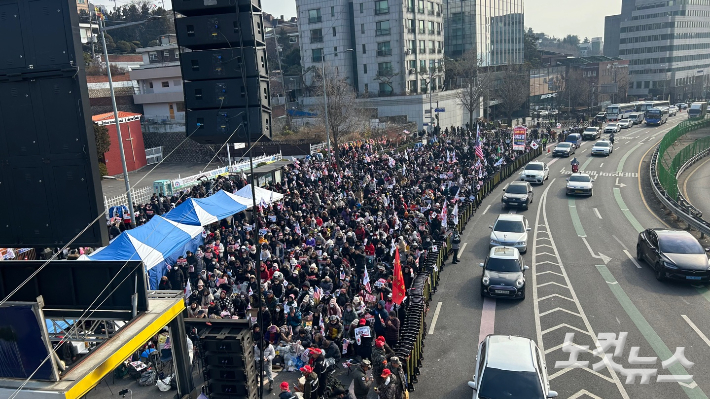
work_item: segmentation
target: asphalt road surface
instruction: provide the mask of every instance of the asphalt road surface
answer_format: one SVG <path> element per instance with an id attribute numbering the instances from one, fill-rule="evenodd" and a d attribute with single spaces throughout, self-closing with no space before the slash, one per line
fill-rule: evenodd
<path id="1" fill-rule="evenodd" d="M 701 160 L 687 169 L 679 178 L 678 184 L 682 194 L 694 206 L 703 213 L 704 218 L 710 218 L 710 157 Z"/>
<path id="2" fill-rule="evenodd" d="M 427 319 L 429 332 L 424 353 L 423 367 L 413 396 L 424 398 L 471 398 L 473 391 L 465 384 L 473 377 L 478 343 L 488 334 L 518 335 L 535 340 L 545 356 L 551 387 L 562 398 L 706 398 L 710 391 L 710 295 L 707 287 L 657 281 L 648 265 L 635 259 L 638 233 L 646 228 L 665 225 L 649 209 L 641 193 L 639 175 L 643 159 L 671 128 L 684 119 L 680 114 L 661 127 L 636 126 L 618 133 L 613 153 L 608 157 L 592 157 L 588 154 L 594 142 L 584 142 L 576 154 L 582 169 L 595 179 L 593 197 L 566 197 L 565 192 L 566 179 L 570 171 L 570 158 L 553 158 L 547 153 L 537 159 L 550 164 L 550 179 L 534 189 L 534 201 L 527 211 L 502 208 L 502 185 L 486 199 L 463 233 L 461 263 L 455 265 L 447 264 L 442 273 L 440 289 L 433 297 Z M 488 253 L 489 229 L 500 213 L 523 213 L 531 225 L 525 262 L 531 267 L 526 273 L 526 300 L 520 301 L 481 299 L 480 292 L 481 263 Z M 688 361 L 663 363 L 677 353 L 677 348 L 683 348 Z M 569 361 L 573 350 L 578 350 L 577 363 L 574 368 Z M 609 345 L 609 338 L 624 338 L 619 346 Z M 574 334 L 570 345 L 564 345 L 566 334 Z M 603 346 L 608 357 L 593 352 Z"/>

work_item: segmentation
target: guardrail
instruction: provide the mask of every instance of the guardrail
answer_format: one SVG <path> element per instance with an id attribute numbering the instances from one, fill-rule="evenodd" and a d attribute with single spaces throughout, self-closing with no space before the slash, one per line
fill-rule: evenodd
<path id="1" fill-rule="evenodd" d="M 393 349 L 402 362 L 410 391 L 414 390 L 413 384 L 417 383 L 423 359 L 424 340 L 427 334 L 426 316 L 433 294 L 438 290 L 440 275 L 446 260 L 452 252 L 451 239 L 449 234 L 445 240 L 436 242 L 436 250 L 432 249 L 425 258 L 421 259 L 419 268 L 408 293 L 409 302 L 406 308 L 406 314 L 400 327 L 400 339 L 397 346 Z M 483 199 L 489 194 L 503 181 L 514 174 L 524 165 L 543 153 L 541 147 L 520 157 L 510 164 L 506 165 L 489 180 L 479 191 L 478 196 L 471 201 L 462 202 L 459 211 L 459 222 L 452 227 L 458 232 L 462 232 Z"/>
<path id="2" fill-rule="evenodd" d="M 656 196 L 666 208 L 670 210 L 675 216 L 684 221 L 687 225 L 700 231 L 702 236 L 706 234 L 710 235 L 710 223 L 702 218 L 702 213 L 691 205 L 679 192 L 677 181 L 678 176 L 690 166 L 702 158 L 710 154 L 710 137 L 700 139 L 687 146 L 673 157 L 668 168 L 664 165 L 663 158 L 667 149 L 674 144 L 677 139 L 689 132 L 703 128 L 710 127 L 710 119 L 696 121 L 684 121 L 665 135 L 658 147 L 653 153 L 650 167 L 651 185 Z"/>

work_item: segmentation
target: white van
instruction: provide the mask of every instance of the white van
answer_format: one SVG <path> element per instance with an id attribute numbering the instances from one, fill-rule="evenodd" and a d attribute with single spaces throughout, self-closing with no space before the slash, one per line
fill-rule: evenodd
<path id="1" fill-rule="evenodd" d="M 634 125 L 642 124 L 644 120 L 644 114 L 642 113 L 630 113 L 628 119 L 633 122 Z"/>

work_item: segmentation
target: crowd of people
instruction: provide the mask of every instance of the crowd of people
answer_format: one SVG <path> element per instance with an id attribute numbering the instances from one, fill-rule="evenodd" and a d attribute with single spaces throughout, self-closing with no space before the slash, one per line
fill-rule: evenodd
<path id="1" fill-rule="evenodd" d="M 480 132 L 480 143 L 475 129 L 451 128 L 443 130 L 423 144 L 397 149 L 394 142 L 386 140 L 349 143 L 340 148 L 340 165 L 333 158 L 316 154 L 283 167 L 283 180 L 264 187 L 283 194 L 285 199 L 277 203 L 259 205 L 257 212 L 243 212 L 205 227 L 204 244 L 180 257 L 161 280 L 158 289 L 186 290 L 189 318 L 252 318 L 256 360 L 262 363 L 271 390 L 273 383 L 272 363 L 279 362 L 285 369 L 303 372 L 304 383 L 297 387 L 306 399 L 322 398 L 327 384 L 326 368 L 342 358 L 355 359 L 355 397 L 364 399 L 371 388 L 375 388 L 383 399 L 400 399 L 406 396 L 409 383 L 393 350 L 398 345 L 400 322 L 406 315 L 406 302 L 398 304 L 392 296 L 393 264 L 396 257 L 400 260 L 405 289 L 409 289 L 427 254 L 451 232 L 458 219 L 458 207 L 467 201 L 472 201 L 490 176 L 524 152 L 513 151 L 510 131 Z M 229 176 L 202 183 L 172 197 L 153 196 L 150 203 L 136 207 L 139 224 L 147 222 L 153 215 L 166 213 L 189 197 L 204 197 L 221 189 L 233 192 L 249 184 L 244 176 Z M 111 227 L 113 237 L 126 229 L 126 221 L 118 219 Z M 281 384 L 282 397 L 287 398 L 292 388 Z M 338 387 L 329 397 L 348 397 Z M 367 377 L 371 368 L 374 379 Z"/>

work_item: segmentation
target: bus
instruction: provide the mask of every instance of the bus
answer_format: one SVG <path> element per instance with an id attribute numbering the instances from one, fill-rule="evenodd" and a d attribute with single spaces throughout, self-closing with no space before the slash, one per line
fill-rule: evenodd
<path id="1" fill-rule="evenodd" d="M 631 113 L 635 112 L 635 108 L 634 104 L 629 103 L 625 104 L 613 104 L 608 106 L 606 110 L 607 114 L 606 118 L 609 121 L 617 121 L 623 119 L 627 119 Z"/>
<path id="2" fill-rule="evenodd" d="M 670 107 L 670 102 L 668 101 L 648 101 L 637 104 L 636 111 L 645 113 L 647 111 L 651 109 L 656 108 Z"/>
<path id="3" fill-rule="evenodd" d="M 707 113 L 708 103 L 706 102 L 693 102 L 688 109 L 688 119 L 701 119 L 705 117 Z"/>
<path id="4" fill-rule="evenodd" d="M 645 118 L 645 122 L 647 126 L 655 125 L 659 126 L 667 122 L 669 111 L 667 107 L 663 108 L 653 108 L 646 111 Z"/>

